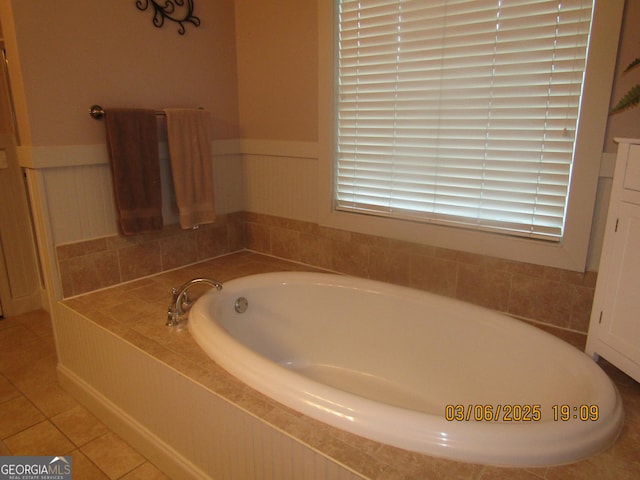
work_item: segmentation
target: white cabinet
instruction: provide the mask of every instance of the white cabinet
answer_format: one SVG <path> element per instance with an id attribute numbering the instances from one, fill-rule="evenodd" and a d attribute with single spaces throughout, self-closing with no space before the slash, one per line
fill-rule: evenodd
<path id="1" fill-rule="evenodd" d="M 595 358 L 601 356 L 638 381 L 640 381 L 640 140 L 625 140 L 619 140 L 618 152 L 614 175 L 602 253 L 587 341 L 586 352 Z"/>

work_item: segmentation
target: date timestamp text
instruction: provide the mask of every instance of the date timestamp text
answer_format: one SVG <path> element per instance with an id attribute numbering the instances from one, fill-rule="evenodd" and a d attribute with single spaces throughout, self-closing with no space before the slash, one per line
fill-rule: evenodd
<path id="1" fill-rule="evenodd" d="M 591 405 L 586 405 L 586 404 L 574 406 L 565 404 L 552 406 L 553 418 L 554 421 L 563 421 L 563 422 L 575 420 L 580 421 L 597 421 L 599 418 L 599 406 L 595 404 Z"/>
<path id="2" fill-rule="evenodd" d="M 537 422 L 543 420 L 542 407 L 538 404 L 499 404 L 495 405 L 487 404 L 447 404 L 445 408 L 445 420 L 450 421 L 512 422 Z M 580 421 L 597 421 L 599 417 L 599 406 L 584 404 L 575 406 L 566 404 L 556 404 L 551 407 L 552 419 L 557 422 Z"/>
<path id="3" fill-rule="evenodd" d="M 448 421 L 474 421 L 497 422 L 536 422 L 541 420 L 541 405 L 530 405 L 508 404 L 505 405 L 477 404 L 464 405 L 460 404 L 449 404 L 445 406 L 445 419 Z"/>

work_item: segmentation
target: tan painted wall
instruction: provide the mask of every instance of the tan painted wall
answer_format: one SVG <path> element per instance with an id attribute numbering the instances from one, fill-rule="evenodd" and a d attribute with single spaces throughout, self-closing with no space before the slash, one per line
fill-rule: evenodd
<path id="1" fill-rule="evenodd" d="M 629 72 L 624 73 L 624 69 L 635 59 L 640 57 L 640 0 L 626 0 L 625 11 L 622 27 L 621 38 L 618 55 L 618 62 L 612 95 L 612 104 L 614 105 L 635 85 L 640 84 L 640 66 Z M 604 151 L 611 152 L 616 152 L 616 145 L 614 141 L 615 137 L 630 138 L 640 138 L 640 108 L 636 108 L 610 116 L 607 131 L 607 141 Z"/>
<path id="2" fill-rule="evenodd" d="M 238 82 L 241 134 L 242 138 L 259 139 L 307 141 L 317 141 L 318 63 L 317 0 L 236 0 L 236 38 L 238 58 Z"/>
<path id="3" fill-rule="evenodd" d="M 19 0 L 2 0 L 1 15 L 11 62 L 12 83 L 17 85 L 17 110 L 22 145 L 78 145 L 104 143 L 104 125 L 89 118 L 88 109 L 91 104 L 98 103 L 105 107 L 124 106 L 159 109 L 165 107 L 203 107 L 213 112 L 214 139 L 238 138 L 238 123 L 234 7 L 234 0 L 196 1 L 195 13 L 201 20 L 200 28 L 186 23 L 186 35 L 178 35 L 177 24 L 167 22 L 160 30 L 152 25 L 152 10 L 139 11 L 134 2 L 106 2 L 102 0 L 58 0 L 54 2 L 27 2 Z"/>

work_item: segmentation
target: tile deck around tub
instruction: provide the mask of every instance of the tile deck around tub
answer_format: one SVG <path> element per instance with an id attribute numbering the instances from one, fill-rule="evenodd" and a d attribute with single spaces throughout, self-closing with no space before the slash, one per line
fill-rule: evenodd
<path id="1" fill-rule="evenodd" d="M 588 478 L 613 479 L 640 478 L 640 459 L 637 454 L 640 449 L 640 385 L 609 365 L 603 365 L 620 390 L 626 409 L 625 425 L 619 441 L 606 451 L 580 462 L 562 466 L 524 469 L 494 467 L 451 461 L 410 452 L 368 440 L 325 425 L 279 404 L 248 387 L 219 367 L 198 347 L 186 328 L 169 329 L 164 326 L 171 288 L 195 277 L 213 277 L 223 282 L 250 274 L 287 270 L 318 270 L 311 267 L 249 252 L 240 252 L 103 290 L 64 300 L 66 305 L 210 389 L 308 445 L 365 477 L 373 480 L 440 479 L 584 479 Z M 585 336 L 568 331 L 550 328 L 551 332 L 580 348 L 584 348 Z M 190 291 L 191 298 L 195 299 L 210 287 L 194 286 Z"/>

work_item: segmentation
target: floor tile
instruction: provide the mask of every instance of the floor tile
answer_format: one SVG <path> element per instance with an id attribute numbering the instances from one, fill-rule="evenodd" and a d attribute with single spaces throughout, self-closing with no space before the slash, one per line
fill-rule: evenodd
<path id="1" fill-rule="evenodd" d="M 36 344 L 42 342 L 38 338 L 34 338 L 30 331 L 23 326 L 12 323 L 5 319 L 0 324 L 5 325 L 14 325 L 0 329 L 0 371 L 4 371 L 9 368 L 28 363 L 26 357 L 30 356 L 30 353 L 25 354 L 25 352 L 38 352 L 39 349 L 33 348 Z"/>
<path id="2" fill-rule="evenodd" d="M 7 456 L 11 455 L 11 453 L 5 443 L 1 440 L 0 441 L 0 456 Z"/>
<path id="3" fill-rule="evenodd" d="M 5 439 L 5 443 L 13 455 L 67 455 L 76 448 L 68 438 L 61 433 L 51 422 L 47 420 L 39 423 L 12 436 Z"/>
<path id="4" fill-rule="evenodd" d="M 42 385 L 57 382 L 56 361 L 55 355 L 49 355 L 47 356 L 34 358 L 28 362 L 6 369 L 3 373 L 14 385 L 22 391 L 31 390 L 38 388 Z"/>
<path id="5" fill-rule="evenodd" d="M 519 470 L 508 469 L 493 467 L 485 467 L 477 480 L 539 480 L 544 478 L 544 476 L 540 476 L 532 472 L 518 469 Z"/>
<path id="6" fill-rule="evenodd" d="M 33 335 L 25 326 L 17 324 L 9 324 L 6 320 L 2 323 L 8 327 L 0 329 L 0 346 L 4 352 L 10 353 L 14 353 L 18 351 L 33 340 Z"/>
<path id="7" fill-rule="evenodd" d="M 52 417 L 51 420 L 76 446 L 80 447 L 108 432 L 108 428 L 92 414 L 82 406 L 78 406 Z"/>
<path id="8" fill-rule="evenodd" d="M 0 416 L 0 439 L 4 439 L 40 422 L 46 419 L 44 416 L 28 399 L 21 395 L 5 402 L 0 405 L 2 413 Z"/>
<path id="9" fill-rule="evenodd" d="M 153 465 L 147 462 L 136 469 L 130 473 L 121 478 L 124 480 L 171 480 Z"/>
<path id="10" fill-rule="evenodd" d="M 109 477 L 105 474 L 79 450 L 76 450 L 72 452 L 71 451 L 73 480 L 109 480 Z"/>
<path id="11" fill-rule="evenodd" d="M 130 472 L 145 462 L 144 458 L 116 435 L 110 432 L 88 443 L 81 448 L 81 451 L 107 475 L 110 479 L 117 479 Z"/>
<path id="12" fill-rule="evenodd" d="M 13 385 L 4 375 L 0 374 L 0 404 L 13 398 L 20 396 L 20 391 L 16 388 Z"/>
<path id="13" fill-rule="evenodd" d="M 615 458 L 606 452 L 591 457 L 583 461 L 558 467 L 550 468 L 545 479 L 552 480 L 583 480 L 587 479 L 608 480 L 635 480 L 640 478 L 640 464 L 635 462 L 625 462 Z"/>
<path id="14" fill-rule="evenodd" d="M 30 390 L 25 392 L 25 396 L 34 403 L 36 407 L 48 417 L 51 417 L 60 413 L 68 410 L 78 405 L 77 401 L 72 398 L 66 391 L 61 388 L 57 382 L 47 383 L 48 384 L 38 385 Z"/>
<path id="15" fill-rule="evenodd" d="M 48 313 L 43 310 L 36 310 L 21 316 L 22 325 L 26 326 L 33 335 L 41 337 L 47 337 L 53 342 L 53 327 Z"/>

